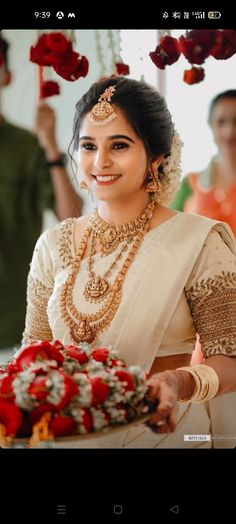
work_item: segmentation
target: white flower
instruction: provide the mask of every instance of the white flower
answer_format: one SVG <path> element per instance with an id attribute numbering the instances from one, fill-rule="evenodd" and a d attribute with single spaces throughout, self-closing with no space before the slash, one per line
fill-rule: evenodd
<path id="1" fill-rule="evenodd" d="M 173 136 L 170 154 L 168 157 L 164 158 L 160 165 L 160 169 L 158 179 L 161 185 L 161 189 L 158 193 L 158 202 L 164 204 L 170 203 L 173 199 L 177 190 L 178 190 L 180 184 L 181 168 L 181 156 L 183 143 L 178 132 L 175 129 Z"/>

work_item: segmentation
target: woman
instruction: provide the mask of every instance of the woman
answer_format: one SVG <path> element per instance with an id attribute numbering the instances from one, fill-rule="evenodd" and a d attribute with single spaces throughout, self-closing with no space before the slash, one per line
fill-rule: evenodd
<path id="1" fill-rule="evenodd" d="M 193 172 L 183 179 L 182 185 L 172 205 L 173 208 L 182 211 L 191 211 L 218 220 L 228 222 L 236 237 L 236 90 L 228 90 L 217 95 L 211 102 L 208 121 L 213 133 L 214 140 L 218 148 L 218 153 L 211 160 L 208 166 L 204 171 L 197 173 Z"/>
<path id="2" fill-rule="evenodd" d="M 236 300 L 236 255 L 232 233 L 227 225 L 195 215 L 178 213 L 167 208 L 165 203 L 172 198 L 179 180 L 180 142 L 164 100 L 151 86 L 129 79 L 112 77 L 95 83 L 77 104 L 74 125 L 74 146 L 78 153 L 78 162 L 84 185 L 90 189 L 98 201 L 98 210 L 92 215 L 66 221 L 40 237 L 35 249 L 28 280 L 28 305 L 23 343 L 38 339 L 60 339 L 64 344 L 88 342 L 98 345 L 110 345 L 118 350 L 128 365 L 139 364 L 150 373 L 150 397 L 159 403 L 151 422 L 158 434 L 143 426 L 101 439 L 95 445 L 109 447 L 174 447 L 211 446 L 211 442 L 184 442 L 184 434 L 206 434 L 211 431 L 206 402 L 215 395 L 235 390 L 236 358 L 235 306 Z M 200 333 L 203 348 L 207 357 L 205 365 L 189 368 L 196 330 Z"/>

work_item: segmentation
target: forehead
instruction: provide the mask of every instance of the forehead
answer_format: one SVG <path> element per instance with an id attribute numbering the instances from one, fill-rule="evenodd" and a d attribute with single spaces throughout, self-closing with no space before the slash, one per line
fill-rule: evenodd
<path id="1" fill-rule="evenodd" d="M 105 125 L 101 126 L 93 124 L 88 117 L 88 113 L 84 118 L 80 128 L 80 136 L 89 136 L 95 138 L 105 138 L 114 135 L 127 135 L 133 139 L 138 138 L 136 133 L 128 119 L 123 111 L 119 107 L 114 106 L 115 113 L 117 114 L 117 117 L 113 120 Z"/>
<path id="2" fill-rule="evenodd" d="M 215 106 L 212 113 L 212 118 L 214 119 L 220 117 L 231 117 L 236 114 L 236 98 L 232 98 L 226 99 L 226 98 L 218 101 Z"/>

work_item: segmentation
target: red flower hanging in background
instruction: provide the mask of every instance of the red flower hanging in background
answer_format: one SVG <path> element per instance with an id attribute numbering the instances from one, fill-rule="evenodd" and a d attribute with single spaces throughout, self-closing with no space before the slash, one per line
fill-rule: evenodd
<path id="1" fill-rule="evenodd" d="M 54 67 L 55 72 L 65 79 L 69 81 L 74 81 L 81 77 L 86 77 L 88 73 L 89 64 L 87 59 L 85 56 L 81 56 L 79 53 L 72 51 L 67 61 L 60 64 Z"/>
<path id="2" fill-rule="evenodd" d="M 88 73 L 89 63 L 86 57 L 81 55 L 73 50 L 72 42 L 63 33 L 57 32 L 47 34 L 45 33 L 40 36 L 35 46 L 32 46 L 30 50 L 30 60 L 40 66 L 52 66 L 55 72 L 63 78 L 69 81 L 74 81 L 81 77 L 85 77 Z M 51 81 L 45 82 L 41 70 L 40 85 L 40 98 L 43 98 L 60 93 L 59 86 L 56 82 Z"/>
<path id="3" fill-rule="evenodd" d="M 200 82 L 204 79 L 205 75 L 205 72 L 203 68 L 199 67 L 192 67 L 192 69 L 184 71 L 184 75 L 183 79 L 188 85 L 195 84 Z"/>
<path id="4" fill-rule="evenodd" d="M 179 43 L 177 39 L 170 36 L 165 36 L 160 39 L 160 45 L 157 46 L 154 52 L 150 52 L 149 55 L 154 64 L 161 69 L 164 69 L 166 65 L 170 65 L 174 63 L 178 60 L 181 53 Z"/>
<path id="5" fill-rule="evenodd" d="M 119 76 L 120 75 L 125 76 L 130 74 L 130 70 L 129 65 L 126 64 L 122 62 L 118 62 L 114 65 L 116 65 L 116 70 Z"/>
<path id="6" fill-rule="evenodd" d="M 198 68 L 193 66 L 203 64 L 208 57 L 211 56 L 219 60 L 225 60 L 233 56 L 236 52 L 236 30 L 195 30 L 187 31 L 185 35 L 181 35 L 179 39 L 174 38 L 170 36 L 165 36 L 160 39 L 160 43 L 154 52 L 148 54 L 157 67 L 164 70 L 166 65 L 170 65 L 176 62 L 179 58 L 182 53 L 188 61 L 193 67 L 189 70 L 184 71 L 183 80 L 189 84 L 193 84 L 201 82 L 205 76 L 204 68 Z"/>

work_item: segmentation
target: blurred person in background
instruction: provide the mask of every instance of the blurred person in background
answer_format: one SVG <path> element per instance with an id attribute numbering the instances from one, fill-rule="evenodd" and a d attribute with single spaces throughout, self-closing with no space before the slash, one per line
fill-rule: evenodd
<path id="1" fill-rule="evenodd" d="M 236 89 L 226 91 L 219 94 L 211 101 L 208 122 L 213 133 L 214 140 L 217 146 L 218 150 L 217 154 L 212 157 L 206 169 L 200 172 L 193 172 L 189 174 L 183 179 L 181 187 L 171 207 L 178 210 L 183 211 L 193 212 L 221 221 L 228 222 L 236 237 Z"/>
<path id="2" fill-rule="evenodd" d="M 35 134 L 6 121 L 0 105 L 0 228 L 1 232 L 0 251 L 0 362 L 5 360 L 9 355 L 10 349 L 19 344 L 24 326 L 26 303 L 26 285 L 30 262 L 35 244 L 42 231 L 43 216 L 46 209 L 52 209 L 59 221 L 72 217 L 81 215 L 83 201 L 72 185 L 69 174 L 66 169 L 66 156 L 59 148 L 56 137 L 56 117 L 52 108 L 42 101 L 38 105 L 36 112 Z M 8 65 L 8 52 L 9 44 L 0 36 L 0 91 L 11 83 L 12 76 Z"/>

